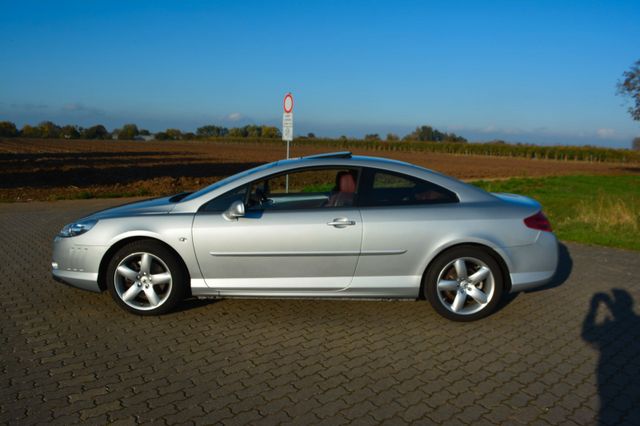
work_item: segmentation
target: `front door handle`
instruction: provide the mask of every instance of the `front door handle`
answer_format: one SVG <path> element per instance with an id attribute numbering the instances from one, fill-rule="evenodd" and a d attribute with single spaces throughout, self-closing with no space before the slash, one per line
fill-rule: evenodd
<path id="1" fill-rule="evenodd" d="M 355 220 L 350 220 L 346 218 L 336 218 L 326 224 L 326 225 L 341 228 L 348 226 L 352 226 L 356 224 Z"/>

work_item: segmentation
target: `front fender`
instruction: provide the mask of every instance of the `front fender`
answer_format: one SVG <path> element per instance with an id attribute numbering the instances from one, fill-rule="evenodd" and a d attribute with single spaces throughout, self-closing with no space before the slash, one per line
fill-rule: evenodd
<path id="1" fill-rule="evenodd" d="M 113 248 L 120 247 L 130 240 L 145 238 L 157 240 L 167 245 L 177 253 L 185 264 L 192 279 L 203 279 L 196 257 L 191 235 L 191 229 L 193 221 L 193 215 L 159 215 L 140 217 L 107 219 L 101 228 L 104 235 L 102 236 L 106 246 L 110 248 L 105 256 L 113 254 Z"/>

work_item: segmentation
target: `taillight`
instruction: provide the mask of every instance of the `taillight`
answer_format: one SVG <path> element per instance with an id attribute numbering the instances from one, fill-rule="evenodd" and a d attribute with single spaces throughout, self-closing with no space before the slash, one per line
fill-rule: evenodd
<path id="1" fill-rule="evenodd" d="M 537 230 L 551 232 L 552 228 L 550 223 L 546 216 L 545 216 L 541 211 L 533 215 L 524 219 L 524 224 L 529 228 Z"/>

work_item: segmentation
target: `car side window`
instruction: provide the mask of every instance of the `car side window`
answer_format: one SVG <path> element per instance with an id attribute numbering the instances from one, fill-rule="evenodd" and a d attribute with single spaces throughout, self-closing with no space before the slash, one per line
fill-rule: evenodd
<path id="1" fill-rule="evenodd" d="M 455 193 L 433 183 L 414 177 L 393 172 L 372 169 L 368 169 L 365 175 L 363 189 L 359 198 L 359 204 L 364 207 L 391 206 L 454 203 L 459 201 Z"/>
<path id="2" fill-rule="evenodd" d="M 358 169 L 342 168 L 313 168 L 311 169 L 304 169 L 274 176 L 255 182 L 251 186 L 246 207 L 250 210 L 293 210 L 323 208 L 348 207 L 354 205 L 359 175 Z"/>
<path id="3" fill-rule="evenodd" d="M 223 212 L 228 209 L 233 202 L 239 200 L 245 202 L 247 193 L 248 185 L 243 185 L 219 196 L 210 201 L 206 204 L 200 209 L 201 211 L 218 212 Z"/>
<path id="4" fill-rule="evenodd" d="M 373 178 L 373 189 L 379 189 L 402 188 L 414 188 L 416 185 L 416 181 L 397 175 L 389 174 L 388 173 L 376 172 Z"/>

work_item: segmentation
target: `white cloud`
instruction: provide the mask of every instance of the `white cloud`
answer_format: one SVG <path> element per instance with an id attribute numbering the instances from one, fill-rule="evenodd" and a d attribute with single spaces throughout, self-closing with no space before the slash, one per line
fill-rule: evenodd
<path id="1" fill-rule="evenodd" d="M 467 127 L 462 126 L 457 130 L 462 131 L 470 131 L 477 132 L 485 134 L 495 134 L 497 133 L 507 135 L 519 135 L 524 134 L 529 132 L 522 129 L 516 128 L 504 128 L 496 126 L 492 124 L 481 128 Z"/>
<path id="2" fill-rule="evenodd" d="M 615 136 L 616 132 L 614 129 L 606 128 L 600 128 L 596 130 L 596 134 L 601 138 L 609 138 Z"/>
<path id="3" fill-rule="evenodd" d="M 229 114 L 224 118 L 228 121 L 236 122 L 241 120 L 245 117 L 240 113 L 238 112 L 234 112 Z"/>

